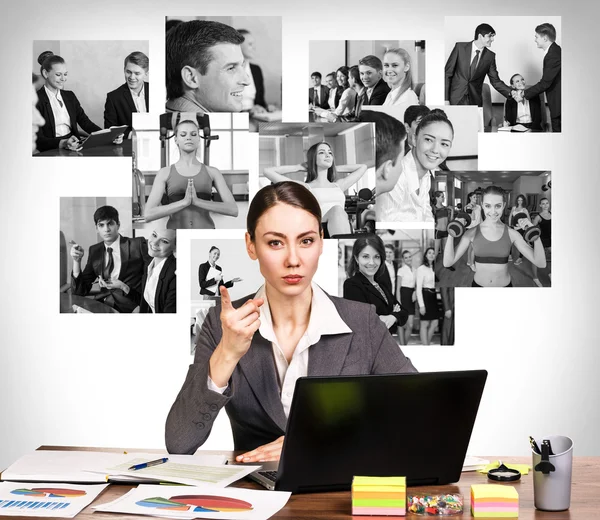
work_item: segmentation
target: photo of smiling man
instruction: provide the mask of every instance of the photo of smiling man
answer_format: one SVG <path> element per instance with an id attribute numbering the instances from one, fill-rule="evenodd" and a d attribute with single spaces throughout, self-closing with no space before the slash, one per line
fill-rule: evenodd
<path id="1" fill-rule="evenodd" d="M 258 48 L 269 49 L 270 62 L 261 63 L 260 91 L 268 94 L 264 104 L 281 107 L 281 19 L 274 17 L 263 18 L 253 17 L 219 17 L 219 21 L 198 17 L 190 17 L 175 24 L 171 17 L 166 18 L 170 27 L 166 35 L 166 81 L 167 97 L 166 110 L 172 112 L 201 112 L 206 113 L 251 111 L 245 104 L 245 100 L 252 90 L 256 95 L 258 88 L 242 46 L 250 34 Z M 240 32 L 233 27 L 246 27 Z"/>

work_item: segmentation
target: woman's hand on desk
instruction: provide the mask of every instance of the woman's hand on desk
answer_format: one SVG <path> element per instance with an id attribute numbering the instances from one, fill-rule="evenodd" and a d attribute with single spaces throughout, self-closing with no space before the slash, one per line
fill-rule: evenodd
<path id="1" fill-rule="evenodd" d="M 65 139 L 61 140 L 59 144 L 59 148 L 62 148 L 74 151 L 79 151 L 82 147 L 78 138 L 74 136 L 72 136 L 67 139 Z"/>
<path id="2" fill-rule="evenodd" d="M 261 446 L 251 451 L 245 453 L 236 457 L 236 462 L 260 462 L 279 461 L 281 454 L 284 439 L 284 435 L 272 442 Z"/>
<path id="3" fill-rule="evenodd" d="M 113 140 L 113 144 L 118 145 L 118 144 L 122 144 L 124 138 L 124 134 L 120 134 Z"/>

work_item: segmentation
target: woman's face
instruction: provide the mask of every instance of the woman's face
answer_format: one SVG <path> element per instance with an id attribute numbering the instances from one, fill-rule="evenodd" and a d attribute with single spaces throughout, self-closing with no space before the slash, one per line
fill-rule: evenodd
<path id="1" fill-rule="evenodd" d="M 347 84 L 347 80 L 345 75 L 340 71 L 338 71 L 336 75 L 337 82 L 340 87 L 345 87 Z"/>
<path id="2" fill-rule="evenodd" d="M 209 261 L 213 266 L 216 262 L 220 257 L 220 250 L 218 249 L 213 249 L 213 250 L 209 252 Z"/>
<path id="3" fill-rule="evenodd" d="M 164 230 L 154 231 L 148 241 L 148 252 L 150 257 L 157 258 L 165 258 L 171 255 L 175 251 L 176 239 L 175 230 L 165 229 Z"/>
<path id="4" fill-rule="evenodd" d="M 247 251 L 251 259 L 258 260 L 261 273 L 265 279 L 267 287 L 283 295 L 291 297 L 300 295 L 309 288 L 314 275 L 318 267 L 318 261 L 323 249 L 323 240 L 319 233 L 319 223 L 314 215 L 305 210 L 282 203 L 278 203 L 263 214 L 258 220 L 255 231 L 255 239 L 253 243 L 246 232 L 246 243 Z"/>
<path id="5" fill-rule="evenodd" d="M 435 258 L 435 253 L 433 249 L 428 249 L 425 256 L 427 260 L 430 265 L 434 262 Z"/>
<path id="6" fill-rule="evenodd" d="M 200 138 L 197 126 L 191 123 L 185 123 L 179 125 L 177 128 L 177 132 L 175 137 L 175 141 L 180 151 L 195 152 L 199 146 Z"/>
<path id="7" fill-rule="evenodd" d="M 329 169 L 333 164 L 334 159 L 332 151 L 328 144 L 323 143 L 318 145 L 316 153 L 316 163 L 317 169 Z"/>
<path id="8" fill-rule="evenodd" d="M 383 60 L 383 67 L 384 77 L 391 88 L 395 88 L 401 84 L 405 77 L 409 69 L 408 64 L 404 62 L 401 56 L 395 53 L 385 53 Z"/>
<path id="9" fill-rule="evenodd" d="M 425 170 L 431 170 L 437 168 L 447 157 L 452 147 L 453 133 L 449 125 L 444 122 L 434 122 L 421 129 L 420 133 L 417 135 L 416 140 L 415 157 Z"/>
<path id="10" fill-rule="evenodd" d="M 476 194 L 472 194 L 470 198 L 470 203 L 474 205 L 477 204 L 477 196 Z"/>
<path id="11" fill-rule="evenodd" d="M 504 210 L 505 204 L 501 195 L 495 194 L 486 194 L 483 198 L 482 206 L 486 219 L 489 219 L 493 222 L 498 222 L 502 216 Z"/>
<path id="12" fill-rule="evenodd" d="M 367 245 L 361 250 L 356 259 L 360 272 L 367 277 L 370 278 L 374 277 L 380 267 L 382 260 L 380 255 L 374 247 Z"/>
<path id="13" fill-rule="evenodd" d="M 32 147 L 32 151 L 36 150 L 37 133 L 38 133 L 40 127 L 42 127 L 45 123 L 44 119 L 37 108 L 38 97 L 34 86 L 32 84 Z"/>
<path id="14" fill-rule="evenodd" d="M 52 66 L 50 71 L 44 71 L 42 72 L 45 79 L 47 85 L 53 89 L 59 90 L 64 88 L 64 84 L 67 80 L 68 71 L 65 63 L 56 63 L 52 65 Z"/>
<path id="15" fill-rule="evenodd" d="M 446 194 L 442 193 L 437 197 L 437 200 L 438 204 L 443 204 L 445 200 L 445 195 Z"/>
<path id="16" fill-rule="evenodd" d="M 548 200 L 546 199 L 545 199 L 540 202 L 540 207 L 542 211 L 548 211 L 550 207 L 550 204 Z"/>
<path id="17" fill-rule="evenodd" d="M 403 255 L 403 262 L 410 267 L 412 266 L 412 256 L 408 253 L 407 253 Z"/>
<path id="18" fill-rule="evenodd" d="M 356 82 L 352 74 L 349 74 L 348 79 L 348 83 L 349 87 L 353 88 L 356 84 Z"/>
<path id="19" fill-rule="evenodd" d="M 525 90 L 526 86 L 525 80 L 524 79 L 521 75 L 517 75 L 513 80 L 512 85 L 515 89 L 520 90 Z"/>
<path id="20" fill-rule="evenodd" d="M 518 207 L 523 207 L 525 203 L 525 199 L 523 197 L 519 196 L 516 200 L 516 203 Z"/>

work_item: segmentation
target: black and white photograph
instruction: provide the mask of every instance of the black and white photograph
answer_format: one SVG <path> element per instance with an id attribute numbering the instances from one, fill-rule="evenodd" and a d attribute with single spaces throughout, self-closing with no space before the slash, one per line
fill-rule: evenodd
<path id="1" fill-rule="evenodd" d="M 309 120 L 317 122 L 326 121 L 331 122 L 356 120 L 363 110 L 381 110 L 401 120 L 404 111 L 408 106 L 426 103 L 425 92 L 425 41 L 407 40 L 369 41 L 354 40 L 350 41 L 339 40 L 325 41 L 318 40 L 309 42 Z"/>
<path id="2" fill-rule="evenodd" d="M 127 313 L 176 313 L 176 231 L 168 229 L 154 229 L 148 237 L 136 236 L 131 224 L 131 199 L 124 197 L 60 197 L 60 313 L 104 313 L 108 314 Z"/>
<path id="3" fill-rule="evenodd" d="M 445 102 L 454 105 L 474 105 L 481 108 L 484 132 L 561 132 L 561 41 L 562 37 L 561 16 L 535 16 L 466 16 L 445 18 Z"/>
<path id="4" fill-rule="evenodd" d="M 250 129 L 258 132 L 258 121 L 281 121 L 281 98 L 282 78 L 281 17 L 252 16 L 188 17 L 166 16 L 166 67 L 167 111 L 200 112 L 206 113 L 221 112 L 248 112 L 250 116 Z"/>
<path id="5" fill-rule="evenodd" d="M 191 353 L 193 356 L 198 336 L 209 310 L 221 299 L 220 286 L 224 287 L 231 302 L 253 295 L 265 285 L 266 279 L 261 273 L 260 262 L 252 259 L 248 253 L 245 239 L 221 239 L 203 238 L 191 240 L 190 253 L 191 257 L 190 268 L 191 292 L 190 307 L 191 329 Z M 334 273 L 336 253 L 336 241 L 326 239 L 323 243 L 323 251 L 318 260 L 318 267 L 312 281 L 329 294 L 336 296 L 337 286 Z"/>
<path id="6" fill-rule="evenodd" d="M 307 187 L 316 198 L 320 206 L 325 238 L 332 238 L 375 230 L 375 125 L 367 123 L 265 123 L 260 125 L 259 140 L 259 187 L 282 181 L 295 181 Z"/>
<path id="7" fill-rule="evenodd" d="M 157 228 L 178 229 L 243 229 L 248 208 L 250 148 L 248 125 L 248 114 L 223 113 L 215 114 L 178 112 L 161 114 L 136 114 L 134 120 L 133 197 L 133 217 L 135 230 L 148 230 Z"/>
<path id="8" fill-rule="evenodd" d="M 437 176 L 447 171 L 477 168 L 478 148 L 478 132 L 481 121 L 477 107 L 469 107 L 412 105 L 403 112 L 404 129 L 399 121 L 387 114 L 365 112 L 361 113 L 361 120 L 376 121 L 377 155 L 377 192 L 376 203 L 378 228 L 413 228 L 433 227 L 434 219 L 430 198 L 430 192 Z"/>
<path id="9" fill-rule="evenodd" d="M 450 172 L 436 179 L 436 188 L 432 195 L 432 205 L 436 216 L 435 245 L 436 271 L 439 287 L 551 287 L 552 174 L 548 171 L 458 171 Z"/>
<path id="10" fill-rule="evenodd" d="M 375 234 L 365 234 L 353 239 L 344 239 L 338 241 L 338 279 L 340 293 L 344 298 L 374 305 L 380 320 L 384 323 L 399 345 L 454 345 L 454 288 L 436 288 L 433 229 L 412 230 L 380 230 Z"/>
<path id="11" fill-rule="evenodd" d="M 79 156 L 92 157 L 131 156 L 131 146 L 132 113 L 149 111 L 149 41 L 117 41 L 45 40 L 34 40 L 33 45 L 33 69 L 34 99 L 37 110 L 33 119 L 33 155 L 37 157 L 48 156 Z"/>

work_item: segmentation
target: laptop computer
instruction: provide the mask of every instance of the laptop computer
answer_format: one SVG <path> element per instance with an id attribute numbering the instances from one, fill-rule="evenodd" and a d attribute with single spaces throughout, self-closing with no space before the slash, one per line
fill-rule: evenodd
<path id="1" fill-rule="evenodd" d="M 250 477 L 269 489 L 289 491 L 294 493 L 345 490 L 350 489 L 353 476 L 407 476 L 407 485 L 445 485 L 459 480 L 487 375 L 486 370 L 387 375 L 328 377 L 307 377 L 298 379 L 291 407 L 280 463 L 266 463 Z"/>

